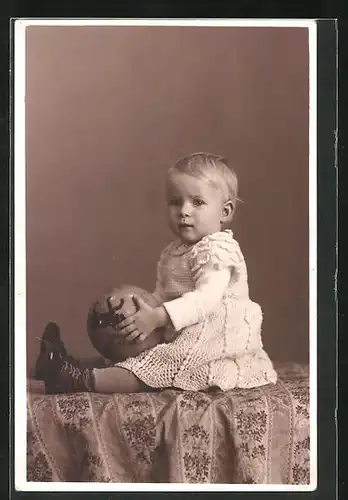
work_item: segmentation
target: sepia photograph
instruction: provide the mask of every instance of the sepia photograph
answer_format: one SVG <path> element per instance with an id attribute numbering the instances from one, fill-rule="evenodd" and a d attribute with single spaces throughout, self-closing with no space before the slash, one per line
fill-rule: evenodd
<path id="1" fill-rule="evenodd" d="M 16 20 L 14 28 L 14 201 L 14 255 L 15 275 L 14 304 L 15 488 L 22 491 L 272 491 L 314 491 L 317 486 L 317 290 L 316 49 L 316 21 L 307 20 L 26 20 Z"/>

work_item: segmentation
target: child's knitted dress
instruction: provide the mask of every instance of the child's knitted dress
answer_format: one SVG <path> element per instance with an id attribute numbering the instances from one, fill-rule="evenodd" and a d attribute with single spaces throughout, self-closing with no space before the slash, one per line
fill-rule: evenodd
<path id="1" fill-rule="evenodd" d="M 277 376 L 270 360 L 263 348 L 261 337 L 262 311 L 259 305 L 251 301 L 249 296 L 246 264 L 238 243 L 233 237 L 232 231 L 226 230 L 203 237 L 195 245 L 187 245 L 178 240 L 170 243 L 162 253 L 158 266 L 156 290 L 154 294 L 159 303 L 163 304 L 171 320 L 173 327 L 168 328 L 165 335 L 167 341 L 115 365 L 128 369 L 149 386 L 156 388 L 176 387 L 187 390 L 202 390 L 216 386 L 225 391 L 235 387 L 248 388 L 276 382 Z M 227 279 L 219 299 L 219 293 L 204 286 L 206 276 L 215 275 L 220 280 L 220 272 L 226 273 Z"/>

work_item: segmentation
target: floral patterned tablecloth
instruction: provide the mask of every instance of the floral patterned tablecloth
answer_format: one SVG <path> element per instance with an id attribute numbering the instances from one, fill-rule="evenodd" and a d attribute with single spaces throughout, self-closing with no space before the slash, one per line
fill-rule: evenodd
<path id="1" fill-rule="evenodd" d="M 27 481 L 36 481 L 160 483 L 239 483 L 308 484 L 310 479 L 309 454 L 309 399 L 308 366 L 288 364 L 277 367 L 279 378 L 277 384 L 248 390 L 234 390 L 214 393 L 171 390 L 150 393 L 105 395 L 86 393 L 49 396 L 27 392 Z"/>

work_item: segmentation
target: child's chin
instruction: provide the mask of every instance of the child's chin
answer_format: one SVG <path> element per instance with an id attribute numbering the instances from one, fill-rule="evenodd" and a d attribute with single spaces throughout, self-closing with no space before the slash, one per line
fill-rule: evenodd
<path id="1" fill-rule="evenodd" d="M 202 235 L 198 235 L 189 230 L 181 230 L 177 228 L 176 228 L 174 229 L 173 230 L 174 234 L 183 242 L 181 243 L 192 245 L 198 242 L 202 237 Z"/>
<path id="2" fill-rule="evenodd" d="M 184 237 L 181 233 L 179 236 L 182 242 L 189 245 L 192 245 L 198 242 L 201 238 L 202 237 L 194 236 L 188 236 L 184 235 Z"/>

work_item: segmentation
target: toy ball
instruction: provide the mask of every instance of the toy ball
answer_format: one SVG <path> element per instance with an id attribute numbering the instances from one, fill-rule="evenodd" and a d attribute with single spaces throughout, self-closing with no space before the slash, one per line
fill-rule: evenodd
<path id="1" fill-rule="evenodd" d="M 104 295 L 94 302 L 88 313 L 87 326 L 87 332 L 93 346 L 103 357 L 115 362 L 122 361 L 127 358 L 136 356 L 145 350 L 155 346 L 161 342 L 162 334 L 160 330 L 156 330 L 151 333 L 144 342 L 132 343 L 126 342 L 123 336 L 118 333 L 117 326 L 124 318 L 137 311 L 136 305 L 133 299 L 133 295 L 136 295 L 149 305 L 155 307 L 157 304 L 152 294 L 138 287 L 130 285 L 123 285 Z"/>

